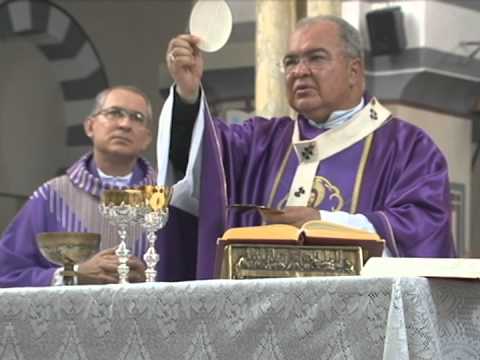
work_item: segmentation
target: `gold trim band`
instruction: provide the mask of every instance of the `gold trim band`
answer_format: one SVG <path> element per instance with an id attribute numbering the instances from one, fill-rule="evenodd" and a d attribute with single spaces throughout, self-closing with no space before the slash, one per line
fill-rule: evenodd
<path id="1" fill-rule="evenodd" d="M 360 192 L 363 181 L 364 174 L 368 158 L 373 140 L 373 133 L 372 133 L 366 137 L 364 147 L 358 169 L 355 181 L 354 189 L 352 195 L 352 201 L 350 211 L 352 214 L 356 212 L 358 205 Z"/>

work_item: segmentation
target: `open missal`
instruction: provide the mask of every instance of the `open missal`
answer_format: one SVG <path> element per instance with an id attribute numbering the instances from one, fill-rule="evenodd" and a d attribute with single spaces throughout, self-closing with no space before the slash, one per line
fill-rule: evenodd
<path id="1" fill-rule="evenodd" d="M 384 241 L 377 234 L 321 220 L 314 220 L 305 223 L 300 229 L 291 225 L 279 224 L 245 227 L 240 227 L 228 229 L 219 240 L 219 243 L 225 245 L 229 243 L 250 243 L 297 245 L 354 246 L 358 246 L 362 247 L 365 260 L 372 256 L 382 256 L 384 245 Z"/>
<path id="2" fill-rule="evenodd" d="M 360 274 L 364 261 L 371 256 L 381 256 L 384 248 L 384 241 L 376 234 L 320 220 L 306 222 L 301 228 L 290 225 L 281 224 L 247 227 L 232 228 L 226 231 L 218 241 L 215 265 L 215 273 L 217 277 L 229 279 L 263 278 L 274 277 L 323 276 L 348 276 Z"/>

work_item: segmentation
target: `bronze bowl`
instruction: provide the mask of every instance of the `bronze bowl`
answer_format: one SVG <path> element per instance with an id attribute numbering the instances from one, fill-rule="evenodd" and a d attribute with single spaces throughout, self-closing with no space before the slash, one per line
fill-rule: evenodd
<path id="1" fill-rule="evenodd" d="M 37 244 L 43 256 L 50 261 L 56 264 L 65 266 L 67 264 L 78 264 L 83 262 L 99 251 L 100 241 L 100 234 L 96 233 L 76 232 L 45 232 L 37 235 Z"/>

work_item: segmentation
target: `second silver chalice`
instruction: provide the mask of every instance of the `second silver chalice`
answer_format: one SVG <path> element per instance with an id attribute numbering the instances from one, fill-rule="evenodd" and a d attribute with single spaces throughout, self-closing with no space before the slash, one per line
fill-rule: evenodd
<path id="1" fill-rule="evenodd" d="M 151 282 L 155 281 L 156 273 L 155 267 L 159 260 L 159 256 L 155 249 L 156 231 L 160 230 L 166 225 L 168 218 L 168 211 L 171 198 L 173 192 L 173 188 L 166 186 L 160 186 L 148 185 L 141 188 L 145 203 L 145 212 L 140 225 L 145 229 L 149 246 L 143 257 L 147 267 L 145 272 L 146 282 Z"/>
<path id="2" fill-rule="evenodd" d="M 118 258 L 119 263 L 118 267 L 119 283 L 122 284 L 128 283 L 128 278 L 129 268 L 127 263 L 130 252 L 126 245 L 127 235 L 127 227 L 134 222 L 144 205 L 144 200 L 142 191 L 134 189 L 130 189 L 120 190 L 113 189 L 102 192 L 99 208 L 101 214 L 109 221 L 118 227 L 118 234 L 120 238 L 120 243 L 115 252 Z"/>

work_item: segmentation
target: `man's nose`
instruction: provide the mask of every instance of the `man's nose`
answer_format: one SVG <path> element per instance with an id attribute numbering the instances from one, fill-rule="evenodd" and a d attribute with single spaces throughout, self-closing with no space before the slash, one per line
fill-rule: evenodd
<path id="1" fill-rule="evenodd" d="M 302 76 L 310 74 L 310 69 L 307 63 L 304 58 L 301 58 L 300 60 L 291 71 L 292 75 L 298 76 Z"/>
<path id="2" fill-rule="evenodd" d="M 123 116 L 117 121 L 118 125 L 124 128 L 131 128 L 132 124 L 132 120 L 130 117 L 130 115 L 126 114 L 127 115 Z"/>

